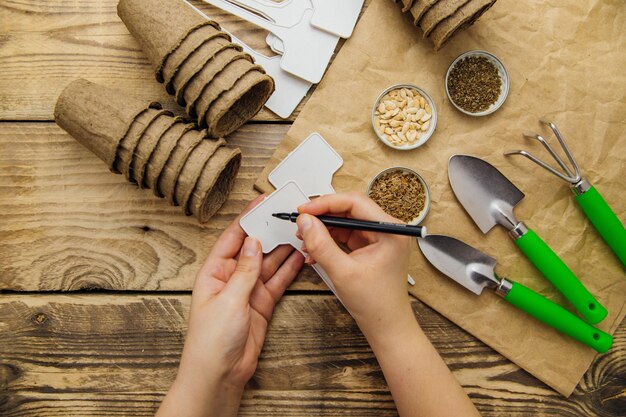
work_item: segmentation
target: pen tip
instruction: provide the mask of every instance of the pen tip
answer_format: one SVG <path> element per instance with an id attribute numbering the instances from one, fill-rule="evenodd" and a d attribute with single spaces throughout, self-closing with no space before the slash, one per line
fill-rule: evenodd
<path id="1" fill-rule="evenodd" d="M 279 213 L 273 213 L 272 216 L 278 218 L 279 218 Z"/>

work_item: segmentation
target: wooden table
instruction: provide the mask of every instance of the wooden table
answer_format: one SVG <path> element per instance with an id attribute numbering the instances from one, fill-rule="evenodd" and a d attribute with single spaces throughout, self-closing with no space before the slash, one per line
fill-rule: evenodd
<path id="1" fill-rule="evenodd" d="M 201 226 L 171 206 L 108 172 L 106 166 L 53 123 L 52 108 L 61 89 L 78 76 L 121 89 L 144 99 L 157 99 L 176 112 L 181 112 L 152 76 L 150 65 L 115 13 L 116 0 L 36 1 L 2 0 L 0 7 L 0 291 L 0 416 L 153 415 L 174 377 L 183 344 L 193 276 L 220 232 L 256 194 L 251 186 L 293 120 L 281 121 L 266 110 L 228 139 L 231 144 L 241 147 L 244 157 L 240 174 L 228 202 L 208 224 Z M 245 392 L 240 415 L 304 416 L 317 415 L 389 416 L 398 415 L 376 360 L 354 322 L 311 269 L 302 272 L 276 309 L 257 371 Z M 572 396 L 567 400 L 515 365 L 417 300 L 413 304 L 417 319 L 482 413 L 487 416 L 609 416 L 626 415 L 626 325 L 617 330 L 613 350 L 596 360 Z M 262 48 L 265 34 L 237 19 L 194 1 L 226 27 L 257 48 Z"/>

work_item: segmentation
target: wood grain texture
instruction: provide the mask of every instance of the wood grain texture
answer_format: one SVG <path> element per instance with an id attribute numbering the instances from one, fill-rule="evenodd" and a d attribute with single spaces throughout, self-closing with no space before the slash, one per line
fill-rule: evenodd
<path id="1" fill-rule="evenodd" d="M 11 343 L 0 343 L 0 414 L 4 416 L 41 416 L 152 415 L 174 377 L 184 339 L 190 296 L 115 296 L 94 294 L 87 296 L 5 295 L 0 302 L 0 338 Z M 288 295 L 280 303 L 273 319 L 257 371 L 245 393 L 240 416 L 396 416 L 396 411 L 375 357 L 352 319 L 334 297 L 325 295 Z M 626 374 L 626 328 L 623 324 L 615 336 L 615 344 L 609 353 L 598 358 L 570 399 L 564 399 L 546 386 L 418 301 L 413 301 L 414 312 L 425 331 L 484 416 L 619 416 L 626 408 L 624 385 Z"/>
<path id="2" fill-rule="evenodd" d="M 151 190 L 140 190 L 120 176 L 110 173 L 104 164 L 70 136 L 53 123 L 0 123 L 0 243 L 0 289 L 36 291 L 71 290 L 100 288 L 114 290 L 190 290 L 196 273 L 216 239 L 224 229 L 258 193 L 251 188 L 253 183 L 287 129 L 288 125 L 256 124 L 246 125 L 228 139 L 229 143 L 242 149 L 243 162 L 233 190 L 224 206 L 206 225 L 200 225 L 195 218 L 184 216 L 180 207 L 170 206 L 165 200 L 154 197 Z M 314 272 L 307 268 L 294 285 L 293 289 L 326 289 Z"/>
<path id="3" fill-rule="evenodd" d="M 154 72 L 139 45 L 116 14 L 117 0 L 99 0 L 71 1 L 57 0 L 42 2 L 37 1 L 3 0 L 0 4 L 0 120 L 52 120 L 54 104 L 62 89 L 70 82 L 77 78 L 82 78 L 116 88 L 145 100 L 157 100 L 178 114 L 184 112 L 165 91 L 164 87 L 155 80 Z M 195 5 L 252 47 L 268 55 L 272 54 L 265 44 L 266 32 L 251 24 L 245 22 L 199 0 L 191 0 Z M 253 120 L 278 121 L 283 120 L 264 108 Z M 289 120 L 294 120 L 298 113 L 297 109 Z"/>

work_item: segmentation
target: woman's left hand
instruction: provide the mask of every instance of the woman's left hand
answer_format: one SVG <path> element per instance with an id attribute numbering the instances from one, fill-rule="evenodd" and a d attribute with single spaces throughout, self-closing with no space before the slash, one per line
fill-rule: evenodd
<path id="1" fill-rule="evenodd" d="M 236 415 L 244 385 L 254 374 L 274 307 L 303 265 L 304 257 L 290 246 L 280 246 L 264 257 L 258 240 L 246 236 L 239 224 L 240 217 L 263 200 L 259 197 L 249 204 L 242 214 L 230 224 L 217 241 L 197 276 L 193 290 L 188 332 L 177 378 L 157 415 L 161 416 L 170 415 L 169 410 L 178 415 L 218 415 L 223 416 Z M 198 407 L 186 408 L 199 403 Z"/>

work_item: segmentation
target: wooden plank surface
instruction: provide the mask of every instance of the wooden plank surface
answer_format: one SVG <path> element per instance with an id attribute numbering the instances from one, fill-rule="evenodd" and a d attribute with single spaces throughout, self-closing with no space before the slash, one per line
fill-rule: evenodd
<path id="1" fill-rule="evenodd" d="M 139 45 L 116 14 L 117 0 L 56 0 L 43 2 L 35 1 L 3 0 L 0 5 L 0 120 L 52 120 L 54 104 L 60 92 L 69 82 L 82 77 L 101 84 L 120 89 L 145 100 L 157 100 L 178 114 L 183 112 L 155 79 L 153 70 Z M 265 44 L 266 32 L 251 24 L 245 22 L 199 0 L 191 0 L 192 3 L 252 47 L 268 55 L 273 54 Z M 274 121 L 283 120 L 264 108 L 253 120 Z M 297 110 L 289 120 L 293 120 L 298 115 Z"/>
<path id="2" fill-rule="evenodd" d="M 183 343 L 190 297 L 186 295 L 7 295 L 0 300 L 0 354 L 0 416 L 41 416 L 152 415 L 174 377 Z M 395 408 L 376 360 L 356 325 L 334 297 L 327 295 L 288 295 L 279 304 L 272 322 L 258 368 L 245 393 L 240 416 L 396 416 Z M 412 306 L 423 328 L 484 416 L 618 416 L 624 412 L 623 382 L 626 375 L 626 362 L 621 360 L 626 349 L 626 327 L 622 326 L 615 336 L 615 348 L 595 362 L 571 398 L 565 399 L 416 300 Z"/>
<path id="3" fill-rule="evenodd" d="M 0 122 L 0 237 L 0 416 L 152 416 L 174 377 L 184 338 L 190 296 L 166 291 L 189 291 L 196 271 L 218 234 L 255 195 L 252 185 L 290 125 L 250 123 L 229 138 L 231 144 L 241 147 L 245 158 L 235 188 L 226 204 L 209 224 L 202 226 L 173 207 L 108 172 L 103 164 L 50 121 L 57 96 L 66 84 L 79 77 L 115 87 L 147 100 L 160 100 L 179 115 L 181 111 L 155 80 L 145 55 L 115 13 L 116 0 L 59 0 L 41 1 L 1 0 L 0 5 Z M 258 369 L 244 396 L 241 416 L 397 416 L 377 362 L 355 324 L 333 296 L 309 291 L 327 289 L 313 271 L 306 268 L 276 311 Z M 608 354 L 597 358 L 570 399 L 565 399 L 516 366 L 418 301 L 414 301 L 414 311 L 426 332 L 484 416 L 626 416 L 626 327 L 624 322 L 615 335 L 615 346 Z M 268 53 L 264 40 L 266 33 L 197 0 L 190 1 L 252 46 Z M 277 122 L 276 116 L 264 109 L 254 120 Z M 58 291 L 86 290 L 74 295 L 60 295 Z M 34 293 L 1 294 L 8 290 Z"/>
<path id="4" fill-rule="evenodd" d="M 223 208 L 206 225 L 200 225 L 195 218 L 184 216 L 180 207 L 170 206 L 165 200 L 154 197 L 151 190 L 140 190 L 121 176 L 110 173 L 103 163 L 54 123 L 0 123 L 0 211 L 3 215 L 0 224 L 0 289 L 38 291 L 91 289 L 128 290 L 190 290 L 196 273 L 219 234 L 258 193 L 251 186 L 288 128 L 286 124 L 248 124 L 229 137 L 229 143 L 242 149 L 243 162 L 232 193 Z M 292 289 L 327 289 L 315 273 L 307 267 Z"/>

